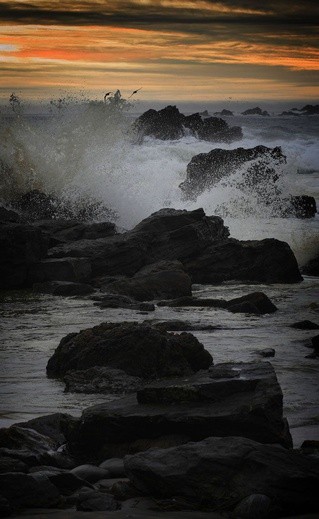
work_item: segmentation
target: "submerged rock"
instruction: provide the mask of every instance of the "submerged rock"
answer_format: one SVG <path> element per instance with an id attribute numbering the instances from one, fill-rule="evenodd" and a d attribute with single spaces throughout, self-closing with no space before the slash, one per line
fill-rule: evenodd
<path id="1" fill-rule="evenodd" d="M 77 333 L 70 334 L 63 338 L 55 352 L 48 362 L 47 373 L 49 377 L 63 377 L 69 370 L 85 370 L 93 366 L 108 367 L 122 370 L 129 375 L 146 379 L 150 379 L 158 377 L 186 375 L 202 369 L 208 368 L 213 362 L 211 355 L 206 351 L 201 343 L 191 334 L 185 333 L 174 335 L 157 330 L 147 325 L 127 322 L 129 323 L 105 323 Z"/>
<path id="2" fill-rule="evenodd" d="M 139 377 L 134 377 L 129 375 L 122 370 L 118 369 L 114 369 L 107 367 L 94 366 L 90 368 L 82 370 L 71 370 L 67 372 L 63 379 L 66 385 L 66 391 L 81 393 L 91 393 L 122 394 L 135 392 L 142 387 L 146 383 Z"/>
<path id="3" fill-rule="evenodd" d="M 250 439 L 232 436 L 224 438 L 208 438 L 202 441 L 164 450 L 151 450 L 125 458 L 125 469 L 131 481 L 140 491 L 164 498 L 183 496 L 197 507 L 221 508 L 228 511 L 234 509 L 238 502 L 254 494 L 261 494 L 271 499 L 272 513 L 276 510 L 279 515 L 313 512 L 318 510 L 316 491 L 319 481 L 319 460 L 311 460 L 297 452 L 286 450 L 279 446 L 261 444 Z"/>

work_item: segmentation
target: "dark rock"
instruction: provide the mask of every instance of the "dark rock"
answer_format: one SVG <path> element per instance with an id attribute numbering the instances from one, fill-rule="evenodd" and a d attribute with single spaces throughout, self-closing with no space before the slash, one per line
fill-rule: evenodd
<path id="1" fill-rule="evenodd" d="M 1 205 L 0 206 L 0 223 L 17 223 L 21 222 L 21 218 L 19 214 L 16 212 Z"/>
<path id="2" fill-rule="evenodd" d="M 302 443 L 301 448 L 303 450 L 319 450 L 319 440 L 306 440 Z"/>
<path id="3" fill-rule="evenodd" d="M 58 507 L 61 503 L 61 496 L 58 490 L 50 481 L 46 476 L 36 476 L 36 474 L 31 475 L 22 473 L 7 473 L 5 474 L 0 474 L 0 485 L 2 497 L 5 497 L 13 508 L 27 507 L 28 508 L 47 508 Z"/>
<path id="4" fill-rule="evenodd" d="M 286 199 L 281 199 L 274 212 L 283 217 L 292 216 L 299 218 L 312 218 L 316 216 L 317 210 L 315 198 L 311 196 L 305 195 L 299 196 L 291 196 Z"/>
<path id="5" fill-rule="evenodd" d="M 279 114 L 279 116 L 299 116 L 302 114 L 298 113 L 297 113 L 293 111 L 289 110 L 290 111 L 284 111 Z"/>
<path id="6" fill-rule="evenodd" d="M 267 496 L 263 494 L 252 494 L 243 499 L 235 508 L 232 515 L 237 518 L 244 519 L 256 519 L 258 516 L 258 519 L 266 519 L 270 517 L 272 513 L 271 509 L 272 507 L 272 503 L 271 499 Z"/>
<path id="7" fill-rule="evenodd" d="M 27 465 L 20 460 L 5 456 L 1 456 L 0 459 L 0 474 L 1 474 L 9 472 L 14 472 L 27 473 L 29 470 Z"/>
<path id="8" fill-rule="evenodd" d="M 93 240 L 115 235 L 116 233 L 116 228 L 114 222 L 79 222 L 75 220 L 67 220 L 56 219 L 52 220 L 40 220 L 33 223 L 33 225 L 41 230 L 48 240 L 49 248 L 60 244 L 83 239 Z"/>
<path id="9" fill-rule="evenodd" d="M 268 112 L 264 110 L 264 111 L 259 107 L 255 107 L 255 108 L 245 110 L 247 111 L 242 112 L 242 115 L 254 115 L 269 116 L 269 114 Z"/>
<path id="10" fill-rule="evenodd" d="M 101 479 L 106 478 L 110 475 L 108 471 L 100 467 L 90 464 L 86 464 L 84 465 L 78 466 L 71 470 L 71 473 L 80 478 L 91 483 L 95 483 Z"/>
<path id="11" fill-rule="evenodd" d="M 66 385 L 66 391 L 78 393 L 107 393 L 122 394 L 135 392 L 136 390 L 141 388 L 145 384 L 141 378 L 130 376 L 122 370 L 95 366 L 84 370 L 70 370 L 64 377 L 64 381 Z"/>
<path id="12" fill-rule="evenodd" d="M 185 194 L 187 198 L 195 199 L 199 194 L 215 185 L 221 180 L 232 174 L 244 165 L 247 165 L 247 169 L 243 176 L 243 181 L 249 188 L 253 187 L 254 191 L 258 192 L 258 185 L 262 186 L 263 197 L 264 193 L 263 185 L 271 183 L 275 185 L 278 178 L 276 171 L 276 167 L 286 162 L 286 157 L 283 155 L 280 147 L 270 148 L 261 145 L 250 149 L 238 148 L 232 150 L 218 149 L 214 149 L 207 153 L 201 153 L 193 157 L 187 166 L 187 176 L 185 181 L 179 186 Z"/>
<path id="13" fill-rule="evenodd" d="M 76 421 L 74 417 L 68 414 L 64 413 L 54 413 L 51 414 L 32 419 L 26 422 L 15 424 L 20 428 L 31 429 L 51 439 L 55 444 L 58 447 L 62 445 L 66 442 L 66 438 L 65 433 Z"/>
<path id="14" fill-rule="evenodd" d="M 33 190 L 28 192 L 16 199 L 12 203 L 13 207 L 24 213 L 28 216 L 30 220 L 37 219 L 51 219 L 57 217 L 57 200 L 54 196 L 46 194 L 37 190 Z"/>
<path id="15" fill-rule="evenodd" d="M 63 469 L 57 469 L 54 467 L 36 467 L 32 470 L 32 474 L 39 476 L 44 476 L 48 478 L 54 486 L 58 488 L 58 489 L 62 495 L 67 496 L 71 495 L 77 490 L 83 488 L 84 485 L 88 485 L 88 487 L 93 488 L 93 485 L 90 484 L 74 474 L 73 473 Z"/>
<path id="16" fill-rule="evenodd" d="M 112 283 L 107 287 L 109 291 L 129 296 L 138 301 L 147 301 L 162 298 L 175 298 L 177 297 L 191 295 L 191 280 L 188 274 L 181 270 L 171 270 L 167 271 L 163 270 L 144 276 L 140 275 L 136 277 Z"/>
<path id="17" fill-rule="evenodd" d="M 270 283 L 296 283 L 302 280 L 294 254 L 288 244 L 274 239 L 266 239 L 259 241 L 240 241 L 233 239 L 229 239 L 216 243 L 209 247 L 195 258 L 184 262 L 186 270 L 191 276 L 193 283 L 217 283 L 234 280 L 247 282 Z"/>
<path id="18" fill-rule="evenodd" d="M 115 483 L 114 483 L 110 490 L 110 491 L 115 498 L 119 501 L 124 501 L 128 499 L 130 499 L 134 497 L 140 496 L 140 492 L 128 481 L 119 481 Z"/>
<path id="19" fill-rule="evenodd" d="M 319 325 L 309 320 L 303 320 L 305 321 L 301 321 L 291 324 L 293 325 L 290 325 L 292 328 L 304 330 L 314 330 L 319 329 Z"/>
<path id="20" fill-rule="evenodd" d="M 1 252 L 0 269 L 1 273 L 0 280 L 0 289 L 7 289 L 23 287 L 27 285 L 29 270 L 45 256 L 47 248 L 45 239 L 40 230 L 36 229 L 29 225 L 14 223 L 0 224 L 0 248 Z"/>
<path id="21" fill-rule="evenodd" d="M 262 356 L 263 357 L 267 358 L 274 357 L 275 355 L 275 350 L 272 348 L 267 348 L 260 350 L 256 350 L 256 353 Z"/>
<path id="22" fill-rule="evenodd" d="M 89 492 L 84 492 L 79 495 L 76 505 L 76 509 L 79 511 L 88 511 L 86 512 L 95 511 L 114 511 L 119 508 L 118 504 L 112 495 L 103 493 L 96 491 L 91 491 Z"/>
<path id="23" fill-rule="evenodd" d="M 82 418 L 76 434 L 76 448 L 86 456 L 94 455 L 99 457 L 109 445 L 115 446 L 121 444 L 129 451 L 132 442 L 139 441 L 141 450 L 152 447 L 152 440 L 167 435 L 182 435 L 188 441 L 199 441 L 208 436 L 226 436 L 230 433 L 251 438 L 264 443 L 278 443 L 290 447 L 292 443 L 287 424 L 282 415 L 282 393 L 272 366 L 266 362 L 252 363 L 224 364 L 213 370 L 173 381 L 163 381 L 139 392 L 139 400 L 144 399 L 148 403 L 138 403 L 135 396 L 131 396 L 89 408 L 83 411 Z"/>
<path id="24" fill-rule="evenodd" d="M 47 367 L 47 375 L 53 377 L 62 377 L 70 370 L 83 370 L 93 366 L 105 366 L 123 370 L 129 375 L 145 378 L 151 378 L 189 374 L 200 369 L 208 368 L 212 363 L 212 358 L 197 339 L 190 334 L 184 333 L 177 335 L 161 332 L 143 324 L 131 323 L 102 323 L 101 325 L 82 331 L 78 334 L 70 334 L 63 339 L 53 355 L 49 360 Z"/>
<path id="25" fill-rule="evenodd" d="M 134 128 L 138 135 L 139 142 L 142 142 L 144 136 L 151 136 L 158 139 L 167 140 L 179 139 L 189 132 L 200 139 L 218 142 L 230 142 L 242 139 L 242 130 L 238 127 L 229 127 L 227 123 L 223 120 L 215 117 L 202 118 L 200 114 L 196 113 L 189 116 L 183 116 L 175 106 L 168 106 L 160 111 L 153 110 L 149 110 L 140 116 L 134 123 Z"/>
<path id="26" fill-rule="evenodd" d="M 218 329 L 218 327 L 213 325 L 200 324 L 194 323 L 190 323 L 189 321 L 177 320 L 168 320 L 170 321 L 162 320 L 157 320 L 147 320 L 143 321 L 143 323 L 151 326 L 162 331 L 209 331 Z"/>
<path id="27" fill-rule="evenodd" d="M 126 474 L 124 466 L 124 462 L 123 459 L 119 458 L 113 458 L 105 460 L 101 463 L 100 463 L 99 467 L 109 472 L 111 478 L 126 478 Z"/>
<path id="28" fill-rule="evenodd" d="M 83 296 L 88 295 L 94 292 L 94 288 L 90 285 L 83 283 L 77 283 L 65 281 L 50 281 L 42 283 L 33 283 L 33 290 L 36 292 L 49 294 L 57 296 Z"/>
<path id="29" fill-rule="evenodd" d="M 103 294 L 95 304 L 96 306 L 100 306 L 102 308 L 135 308 L 136 306 L 136 302 L 132 298 L 125 296 L 117 294 Z"/>
<path id="30" fill-rule="evenodd" d="M 319 255 L 316 256 L 316 257 L 309 261 L 306 265 L 302 267 L 302 272 L 307 275 L 314 276 L 319 276 Z"/>
<path id="31" fill-rule="evenodd" d="M 303 112 L 303 115 L 312 115 L 319 114 L 319 105 L 310 105 L 308 104 L 301 108 L 300 111 Z"/>
<path id="32" fill-rule="evenodd" d="M 138 309 L 140 310 L 140 312 L 146 313 L 155 311 L 155 305 L 151 303 L 141 303 L 138 305 Z"/>
<path id="33" fill-rule="evenodd" d="M 317 355 L 319 354 L 319 335 L 317 335 L 311 338 L 312 345 Z"/>
<path id="34" fill-rule="evenodd" d="M 43 260 L 29 269 L 29 274 L 28 278 L 30 284 L 37 283 L 42 283 L 50 281 L 86 282 L 90 280 L 92 272 L 90 262 L 85 258 L 74 258 L 72 257 L 68 258 L 52 258 Z"/>
<path id="35" fill-rule="evenodd" d="M 4 497 L 0 496 L 0 517 L 8 517 L 12 515 L 14 510 L 13 509 L 8 500 Z"/>
<path id="36" fill-rule="evenodd" d="M 231 510 L 238 502 L 254 494 L 263 494 L 274 502 L 281 515 L 314 512 L 318 510 L 316 491 L 319 481 L 319 463 L 291 450 L 286 450 L 279 446 L 264 445 L 250 439 L 238 437 L 227 437 L 225 438 L 208 438 L 198 443 L 191 443 L 170 449 L 149 451 L 126 457 L 124 462 L 127 473 L 132 482 L 140 491 L 164 498 L 182 496 L 190 500 L 199 507 L 203 506 Z"/>
<path id="37" fill-rule="evenodd" d="M 273 313 L 278 309 L 276 307 L 264 293 L 260 292 L 254 292 L 238 298 L 227 301 L 220 299 L 201 299 L 193 297 L 178 298 L 178 299 L 170 301 L 161 301 L 157 304 L 160 306 L 183 307 L 183 306 L 190 307 L 204 307 L 221 308 L 226 309 L 234 313 L 244 312 L 245 313 L 251 313 L 259 315 Z"/>
<path id="38" fill-rule="evenodd" d="M 225 109 L 221 109 L 223 110 L 219 112 L 215 112 L 214 116 L 222 116 L 220 117 L 227 116 L 232 116 L 234 115 L 232 111 Z"/>

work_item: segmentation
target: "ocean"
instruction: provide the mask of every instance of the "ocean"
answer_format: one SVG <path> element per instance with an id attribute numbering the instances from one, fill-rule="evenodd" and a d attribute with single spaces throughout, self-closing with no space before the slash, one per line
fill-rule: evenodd
<path id="1" fill-rule="evenodd" d="M 250 148 L 260 144 L 270 147 L 280 146 L 288 160 L 278 171 L 280 188 L 285 195 L 313 195 L 319 205 L 319 116 L 279 116 L 280 106 L 261 106 L 269 111 L 269 117 L 240 115 L 242 109 L 256 105 L 241 106 L 235 103 L 223 106 L 209 103 L 176 105 L 186 114 L 207 109 L 210 115 L 223 108 L 232 109 L 235 115 L 224 118 L 230 126 L 242 126 L 243 140 L 229 144 L 200 141 L 190 134 L 176 141 L 162 141 L 147 137 L 139 144 L 130 131 L 131 123 L 143 110 L 152 106 L 137 104 L 120 113 L 109 111 L 102 102 L 87 104 L 51 106 L 51 111 L 5 113 L 0 119 L 0 159 L 11 166 L 10 174 L 0 183 L 0 197 L 5 200 L 20 192 L 36 189 L 59 196 L 69 206 L 98 202 L 95 219 L 105 218 L 104 207 L 110 209 L 120 230 L 130 229 L 149 214 L 164 207 L 191 209 L 203 207 L 207 215 L 222 215 L 232 237 L 244 240 L 274 238 L 289 242 L 301 267 L 319 252 L 319 215 L 309 219 L 273 217 L 271 204 L 262 202 L 253 192 L 242 191 L 241 170 L 222 180 L 210 190 L 206 190 L 194 200 L 186 200 L 178 185 L 185 180 L 187 165 L 194 155 L 208 152 L 214 148 L 233 149 L 239 147 Z M 318 387 L 319 359 L 304 358 L 312 351 L 307 348 L 316 331 L 295 330 L 288 325 L 296 321 L 306 319 L 319 323 L 319 278 L 305 276 L 303 282 L 293 285 L 254 285 L 225 283 L 219 286 L 197 285 L 192 288 L 198 296 L 230 299 L 255 290 L 264 291 L 279 308 L 277 313 L 260 317 L 237 314 L 215 309 L 174 309 L 159 307 L 149 318 L 179 318 L 218 326 L 214 332 L 193 332 L 212 354 L 215 362 L 256 360 L 260 358 L 256 350 L 271 347 L 277 351 L 273 363 L 284 393 L 284 407 L 296 446 L 305 438 L 319 439 L 319 391 Z M 92 300 L 37 295 L 25 291 L 3 292 L 1 299 L 0 425 L 5 426 L 41 415 L 58 411 L 79 415 L 83 408 L 115 396 L 109 395 L 89 395 L 65 393 L 62 382 L 46 378 L 45 369 L 47 361 L 63 336 L 105 321 L 143 320 L 148 317 L 131 310 L 103 310 L 93 305 Z M 266 186 L 265 200 L 269 198 Z"/>

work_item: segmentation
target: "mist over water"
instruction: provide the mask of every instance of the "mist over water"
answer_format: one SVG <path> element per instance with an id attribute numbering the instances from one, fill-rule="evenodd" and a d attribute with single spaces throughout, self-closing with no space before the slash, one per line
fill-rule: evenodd
<path id="1" fill-rule="evenodd" d="M 187 165 L 195 154 L 210 152 L 213 148 L 233 149 L 238 147 L 249 148 L 262 144 L 271 147 L 280 146 L 288 162 L 275 167 L 279 177 L 278 184 L 284 196 L 308 194 L 319 200 L 318 166 L 319 116 L 283 117 L 273 115 L 269 117 L 236 115 L 224 118 L 230 126 L 242 126 L 244 136 L 242 140 L 229 144 L 201 141 L 192 136 L 187 136 L 177 141 L 163 141 L 147 138 L 141 143 L 137 143 L 136 135 L 132 132 L 132 122 L 138 114 L 137 109 L 124 102 L 119 110 L 110 103 L 96 102 L 87 103 L 51 105 L 51 111 L 42 111 L 41 115 L 24 115 L 20 106 L 9 116 L 1 118 L 0 159 L 11 168 L 0 186 L 0 197 L 5 200 L 35 188 L 58 196 L 68 204 L 85 204 L 91 201 L 99 202 L 116 213 L 119 228 L 129 229 L 151 213 L 163 207 L 194 209 L 202 206 L 208 215 L 218 214 L 223 217 L 233 236 L 240 239 L 258 239 L 273 237 L 289 242 L 301 264 L 314 255 L 317 243 L 318 219 L 300 220 L 293 218 L 273 218 L 272 214 L 276 201 L 270 185 L 263 186 L 264 192 L 262 199 L 252 190 L 242 189 L 242 171 L 238 171 L 222 180 L 215 187 L 205 191 L 194 200 L 185 200 L 179 184 L 185 180 Z M 193 106 L 184 105 L 181 110 L 191 114 Z M 97 213 L 95 219 L 102 219 L 105 215 Z"/>

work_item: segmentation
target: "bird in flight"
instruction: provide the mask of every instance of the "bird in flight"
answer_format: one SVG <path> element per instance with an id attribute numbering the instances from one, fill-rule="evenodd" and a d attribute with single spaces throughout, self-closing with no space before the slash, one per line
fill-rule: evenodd
<path id="1" fill-rule="evenodd" d="M 139 88 L 138 89 L 133 91 L 133 93 L 127 98 L 129 99 L 130 98 L 140 90 L 143 88 L 141 87 Z"/>

